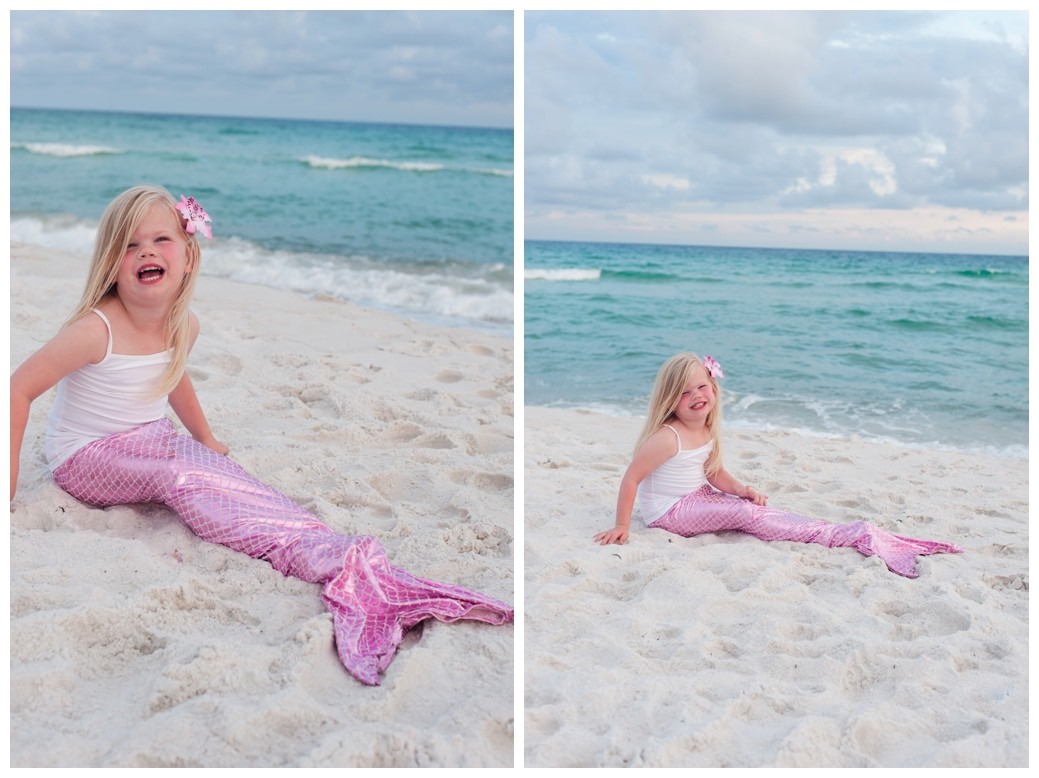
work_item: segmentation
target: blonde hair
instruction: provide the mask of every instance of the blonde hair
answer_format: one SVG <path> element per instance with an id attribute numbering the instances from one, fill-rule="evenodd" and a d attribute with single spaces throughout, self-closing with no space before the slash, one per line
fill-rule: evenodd
<path id="1" fill-rule="evenodd" d="M 155 205 L 164 205 L 182 228 L 185 222 L 177 210 L 173 196 L 162 186 L 140 185 L 126 190 L 113 199 L 104 212 L 99 224 L 86 285 L 78 306 L 67 321 L 66 325 L 87 314 L 105 300 L 117 294 L 117 277 L 128 243 L 147 212 Z M 202 254 L 196 235 L 184 232 L 188 269 L 165 323 L 164 332 L 166 348 L 173 350 L 172 360 L 155 395 L 168 394 L 177 386 L 184 372 L 191 343 L 189 307 Z"/>
<path id="2" fill-rule="evenodd" d="M 722 397 L 720 387 L 715 379 L 696 355 L 691 353 L 680 353 L 667 360 L 658 371 L 650 400 L 647 418 L 635 446 L 635 452 L 672 417 L 685 387 L 688 383 L 694 370 L 698 367 L 704 368 L 708 380 L 712 385 L 716 399 L 714 406 L 707 416 L 706 425 L 710 433 L 713 445 L 705 465 L 706 474 L 713 476 L 722 469 L 722 449 L 720 435 L 722 412 Z"/>

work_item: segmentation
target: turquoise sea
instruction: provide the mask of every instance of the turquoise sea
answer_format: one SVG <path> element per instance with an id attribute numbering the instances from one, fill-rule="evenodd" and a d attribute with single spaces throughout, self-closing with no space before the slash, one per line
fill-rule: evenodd
<path id="1" fill-rule="evenodd" d="M 174 195 L 194 195 L 213 217 L 214 240 L 204 248 L 203 273 L 312 294 L 332 295 L 422 320 L 511 332 L 513 305 L 513 134 L 511 130 L 333 122 L 17 109 L 11 109 L 11 199 L 12 239 L 84 253 L 84 279 L 97 220 L 113 195 L 136 183 L 164 184 Z"/>
<path id="2" fill-rule="evenodd" d="M 686 350 L 714 356 L 724 368 L 725 425 L 749 428 L 799 429 L 805 432 L 984 452 L 1011 457 L 1028 456 L 1028 257 L 732 248 L 527 241 L 525 248 L 524 316 L 525 404 L 588 407 L 621 414 L 644 415 L 656 370 L 669 355 Z"/>

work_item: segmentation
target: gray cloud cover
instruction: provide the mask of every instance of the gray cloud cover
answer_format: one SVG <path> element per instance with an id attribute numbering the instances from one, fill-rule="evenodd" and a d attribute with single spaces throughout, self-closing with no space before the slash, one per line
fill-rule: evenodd
<path id="1" fill-rule="evenodd" d="M 63 12 L 12 12 L 11 17 L 11 103 L 15 106 L 210 114 L 511 127 L 513 122 L 513 16 L 511 12 L 201 12 L 197 11 Z"/>
<path id="2" fill-rule="evenodd" d="M 675 12 L 553 13 L 528 13 L 525 24 L 525 182 L 528 236 L 562 237 L 567 213 L 582 213 L 586 224 L 596 223 L 594 215 L 620 222 L 654 214 L 799 213 L 809 209 L 966 209 L 978 212 L 1006 212 L 1027 221 L 1028 155 L 1028 81 L 1027 14 L 946 14 L 903 12 Z"/>

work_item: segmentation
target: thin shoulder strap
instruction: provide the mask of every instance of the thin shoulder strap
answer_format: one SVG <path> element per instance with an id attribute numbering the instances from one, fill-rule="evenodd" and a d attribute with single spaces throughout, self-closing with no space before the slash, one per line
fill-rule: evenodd
<path id="1" fill-rule="evenodd" d="M 108 332 L 108 340 L 105 358 L 106 359 L 111 355 L 113 346 L 112 328 L 110 323 L 104 313 L 96 308 L 91 309 L 91 311 L 99 316 L 104 323 Z"/>
<path id="2" fill-rule="evenodd" d="M 664 426 L 669 429 L 673 432 L 676 438 L 677 444 L 677 448 L 678 452 L 682 452 L 682 444 L 681 439 L 678 432 L 671 425 L 665 424 Z"/>

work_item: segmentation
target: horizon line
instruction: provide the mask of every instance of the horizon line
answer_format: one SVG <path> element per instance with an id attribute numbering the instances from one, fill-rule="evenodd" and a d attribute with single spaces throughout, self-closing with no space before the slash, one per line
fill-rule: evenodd
<path id="1" fill-rule="evenodd" d="M 188 118 L 221 119 L 239 119 L 263 121 L 293 121 L 317 123 L 381 125 L 385 126 L 424 127 L 455 129 L 486 130 L 509 132 L 515 133 L 514 126 L 501 126 L 431 123 L 413 121 L 318 118 L 284 116 L 240 115 L 212 113 L 191 113 L 103 108 L 85 108 L 17 105 L 11 104 L 9 110 L 70 112 L 154 116 L 164 116 Z"/>

